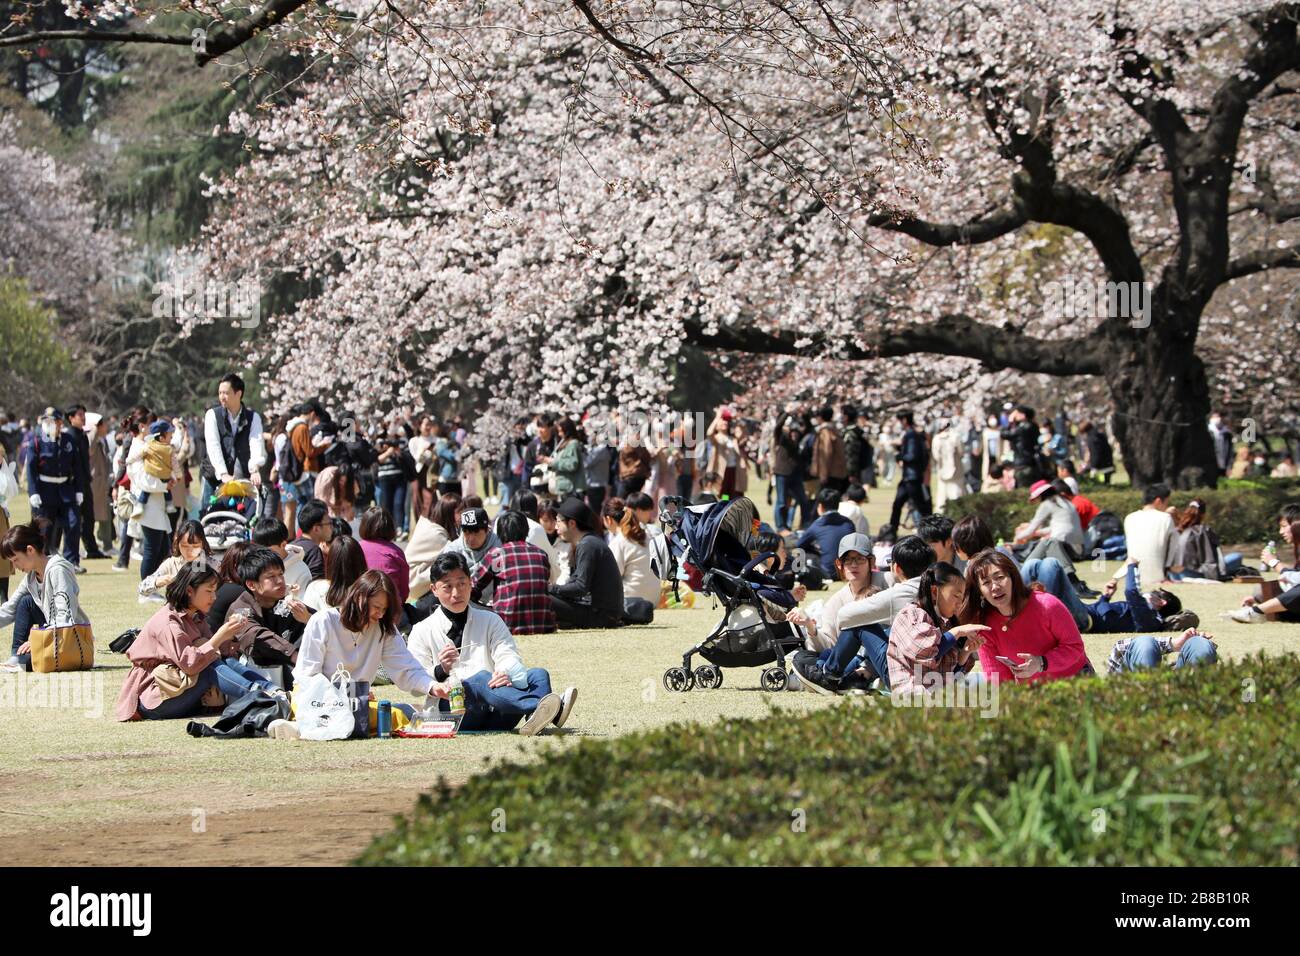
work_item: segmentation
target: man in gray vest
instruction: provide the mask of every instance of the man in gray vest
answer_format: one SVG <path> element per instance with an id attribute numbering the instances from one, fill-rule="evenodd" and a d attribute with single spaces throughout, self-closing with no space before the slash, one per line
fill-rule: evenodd
<path id="1" fill-rule="evenodd" d="M 207 410 L 204 420 L 204 452 L 201 472 L 203 479 L 202 507 L 206 506 L 222 483 L 233 478 L 247 478 L 258 488 L 261 484 L 260 470 L 266 459 L 262 420 L 257 412 L 243 405 L 244 382 L 237 374 L 229 373 L 220 380 L 218 388 L 218 403 Z"/>

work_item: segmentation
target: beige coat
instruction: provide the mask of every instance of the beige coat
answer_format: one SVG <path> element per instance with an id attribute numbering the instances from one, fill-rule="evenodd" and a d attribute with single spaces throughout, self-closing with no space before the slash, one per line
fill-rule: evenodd
<path id="1" fill-rule="evenodd" d="M 813 453 L 811 475 L 824 482 L 828 479 L 842 479 L 848 476 L 843 440 L 839 431 L 833 424 L 823 423 L 817 430 Z"/>
<path id="2" fill-rule="evenodd" d="M 112 465 L 108 455 L 105 440 L 91 437 L 89 447 L 91 486 L 91 492 L 94 508 L 94 521 L 99 522 L 109 521 L 112 517 L 109 500 L 112 477 Z"/>

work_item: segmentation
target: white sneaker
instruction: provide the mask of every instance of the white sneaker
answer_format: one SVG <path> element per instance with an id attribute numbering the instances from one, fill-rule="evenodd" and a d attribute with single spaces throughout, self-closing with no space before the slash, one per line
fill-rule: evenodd
<path id="1" fill-rule="evenodd" d="M 539 702 L 535 710 L 519 728 L 518 733 L 523 736 L 533 736 L 538 734 L 547 726 L 552 724 L 563 705 L 560 695 L 552 693 L 543 697 Z"/>
<path id="2" fill-rule="evenodd" d="M 300 732 L 296 723 L 283 719 L 278 719 L 271 722 L 267 727 L 268 736 L 273 739 L 282 740 L 295 740 L 300 739 Z"/>
<path id="3" fill-rule="evenodd" d="M 1268 619 L 1263 612 L 1259 611 L 1256 605 L 1242 607 L 1237 609 L 1224 615 L 1224 619 L 1231 620 L 1239 623 L 1248 624 L 1264 622 Z"/>
<path id="4" fill-rule="evenodd" d="M 20 673 L 25 670 L 16 654 L 4 662 L 0 664 L 0 673 Z"/>
<path id="5" fill-rule="evenodd" d="M 577 697 L 578 692 L 576 687 L 569 687 L 561 695 L 561 708 L 554 720 L 554 726 L 560 728 L 564 726 L 571 712 Z"/>

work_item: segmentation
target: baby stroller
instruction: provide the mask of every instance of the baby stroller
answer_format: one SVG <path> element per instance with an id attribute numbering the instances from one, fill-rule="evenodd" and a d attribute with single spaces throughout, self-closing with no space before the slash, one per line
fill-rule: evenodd
<path id="1" fill-rule="evenodd" d="M 688 507 L 681 497 L 666 497 L 660 501 L 660 520 L 669 542 L 672 560 L 665 578 L 676 583 L 678 561 L 699 579 L 697 589 L 721 599 L 725 614 L 710 634 L 684 654 L 681 666 L 667 669 L 662 682 L 668 691 L 689 691 L 697 684 L 706 690 L 722 686 L 722 668 L 769 665 L 761 674 L 761 687 L 772 692 L 784 690 L 788 677 L 784 662 L 788 652 L 802 645 L 803 639 L 796 628 L 784 620 L 784 613 L 798 604 L 790 593 L 757 567 L 774 555 L 768 553 L 751 557 L 747 544 L 759 522 L 755 506 L 746 496 L 719 502 Z M 708 662 L 692 671 L 691 662 L 696 652 Z"/>
<path id="2" fill-rule="evenodd" d="M 218 557 L 236 543 L 250 539 L 252 526 L 261 514 L 264 504 L 261 493 L 247 479 L 231 479 L 220 486 L 215 494 L 203 505 L 200 520 L 204 533 L 214 557 Z"/>

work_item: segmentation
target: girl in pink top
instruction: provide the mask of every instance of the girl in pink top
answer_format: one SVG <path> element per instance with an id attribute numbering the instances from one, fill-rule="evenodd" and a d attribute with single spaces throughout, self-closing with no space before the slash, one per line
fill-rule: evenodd
<path id="1" fill-rule="evenodd" d="M 983 624 L 989 627 L 979 651 L 982 671 L 992 679 L 1032 682 L 1095 673 L 1089 661 L 1077 626 L 1069 610 L 1056 598 L 1040 590 L 1029 590 L 1009 557 L 989 548 L 975 556 L 966 569 L 966 596 L 961 615 L 962 622 Z"/>
<path id="2" fill-rule="evenodd" d="M 888 651 L 888 685 L 892 694 L 915 693 L 934 688 L 931 675 L 959 675 L 970 669 L 988 628 L 981 624 L 956 625 L 956 616 L 964 602 L 966 587 L 962 572 L 949 563 L 940 561 L 929 566 L 919 578 L 917 601 L 904 607 L 895 617 L 890 629 Z"/>

